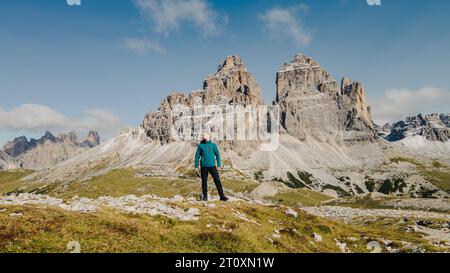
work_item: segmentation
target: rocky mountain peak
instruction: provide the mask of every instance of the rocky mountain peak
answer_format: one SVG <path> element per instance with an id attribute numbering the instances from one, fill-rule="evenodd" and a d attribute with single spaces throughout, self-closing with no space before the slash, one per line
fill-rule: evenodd
<path id="1" fill-rule="evenodd" d="M 193 106 L 200 102 L 203 106 L 212 105 L 216 105 L 222 107 L 229 104 L 250 105 L 258 105 L 263 104 L 261 89 L 254 77 L 247 69 L 240 57 L 236 55 L 232 55 L 225 58 L 219 67 L 216 74 L 208 76 L 204 81 L 203 86 L 203 90 L 196 90 L 188 94 L 182 93 L 173 93 L 166 97 L 160 104 L 158 111 L 148 113 L 145 117 L 142 125 L 148 137 L 162 143 L 168 143 L 173 141 L 171 129 L 174 122 L 175 117 L 172 117 L 172 111 L 176 105 L 182 105 L 193 109 Z"/>
<path id="2" fill-rule="evenodd" d="M 312 58 L 300 53 L 299 53 L 294 56 L 293 60 L 289 63 L 285 63 L 283 66 L 281 71 L 293 69 L 297 69 L 316 68 L 320 68 L 320 66 L 318 62 L 313 59 Z"/>
<path id="3" fill-rule="evenodd" d="M 43 143 L 47 141 L 49 141 L 56 142 L 57 140 L 57 139 L 50 131 L 46 131 L 44 135 L 38 140 L 40 142 L 38 143 Z"/>
<path id="4" fill-rule="evenodd" d="M 277 74 L 277 81 L 276 79 L 277 87 L 277 100 L 281 100 L 294 97 L 317 94 L 318 92 L 323 93 L 329 93 L 333 95 L 338 91 L 338 84 L 328 72 L 320 66 L 318 62 L 303 54 L 297 54 L 290 63 L 285 63 Z"/>
<path id="5" fill-rule="evenodd" d="M 91 148 L 96 146 L 100 144 L 100 137 L 98 133 L 99 132 L 93 131 L 89 131 L 87 138 L 81 143 L 81 146 L 85 147 L 89 147 Z"/>
<path id="6" fill-rule="evenodd" d="M 58 138 L 63 142 L 65 143 L 78 145 L 79 144 L 78 137 L 74 131 L 72 131 L 67 134 L 64 133 L 60 134 Z"/>
<path id="7" fill-rule="evenodd" d="M 320 138 L 333 135 L 340 131 L 346 132 L 344 139 L 351 141 L 364 139 L 374 139 L 373 126 L 363 84 L 359 82 L 354 82 L 347 78 L 343 78 L 339 89 L 337 81 L 313 59 L 303 54 L 297 54 L 290 63 L 286 63 L 277 74 L 277 84 L 276 103 L 280 106 L 282 119 L 281 124 L 289 133 L 302 139 L 310 135 Z"/>
<path id="8" fill-rule="evenodd" d="M 225 58 L 221 65 L 219 65 L 218 69 L 216 74 L 229 74 L 230 72 L 238 70 L 247 71 L 247 69 L 245 65 L 241 59 L 238 55 L 230 55 Z"/>
<path id="9" fill-rule="evenodd" d="M 30 144 L 25 136 L 21 136 L 14 139 L 14 140 L 7 143 L 3 146 L 3 152 L 8 155 L 14 157 L 19 155 L 23 153 L 29 149 Z"/>
<path id="10" fill-rule="evenodd" d="M 356 110 L 359 117 L 363 119 L 367 124 L 371 125 L 372 123 L 371 118 L 370 107 L 369 107 L 365 93 L 365 89 L 363 83 L 359 82 L 355 82 L 348 78 L 344 77 L 341 82 L 341 95 L 345 95 L 349 97 L 354 104 Z"/>
<path id="11" fill-rule="evenodd" d="M 206 78 L 203 84 L 203 89 L 205 92 L 203 99 L 204 104 L 220 104 L 219 101 L 229 103 L 249 105 L 255 105 L 262 104 L 263 100 L 261 94 L 261 89 L 253 75 L 249 72 L 240 57 L 236 55 L 231 55 L 226 58 L 219 67 L 217 73 Z"/>
<path id="12" fill-rule="evenodd" d="M 415 116 L 411 116 L 406 118 L 405 120 L 399 121 L 391 125 L 390 133 L 384 137 L 389 141 L 396 141 L 401 140 L 409 136 L 414 136 L 419 135 L 424 137 L 428 140 L 432 141 L 436 141 L 447 142 L 450 137 L 450 114 L 441 114 L 434 113 L 430 114 L 419 114 Z"/>
<path id="13" fill-rule="evenodd" d="M 330 137 L 339 132 L 343 132 L 345 140 L 353 141 L 358 140 L 373 140 L 375 135 L 363 84 L 359 82 L 354 82 L 348 78 L 344 78 L 340 88 L 337 81 L 313 59 L 303 54 L 297 54 L 290 63 L 284 64 L 282 68 L 277 74 L 277 87 L 275 104 L 280 107 L 281 118 L 280 123 L 288 133 L 303 140 L 308 135 L 327 141 L 323 136 Z M 261 89 L 253 76 L 246 68 L 240 57 L 236 55 L 230 55 L 222 62 L 216 74 L 207 77 L 204 81 L 203 90 L 193 92 L 189 94 L 177 93 L 169 95 L 160 105 L 158 111 L 146 115 L 142 126 L 150 138 L 165 143 L 172 142 L 171 131 L 174 120 L 171 112 L 176 104 L 191 107 L 200 100 L 203 105 L 220 105 L 237 104 L 246 106 L 263 104 Z"/>

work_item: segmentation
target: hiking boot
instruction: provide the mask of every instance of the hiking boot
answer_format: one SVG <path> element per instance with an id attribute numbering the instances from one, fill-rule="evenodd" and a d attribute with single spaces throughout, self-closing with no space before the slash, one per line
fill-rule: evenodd
<path id="1" fill-rule="evenodd" d="M 225 202 L 229 200 L 229 198 L 225 196 L 224 196 L 220 198 L 220 202 L 221 201 Z"/>
<path id="2" fill-rule="evenodd" d="M 200 201 L 206 201 L 204 202 L 208 201 L 208 197 L 203 195 L 200 196 Z"/>

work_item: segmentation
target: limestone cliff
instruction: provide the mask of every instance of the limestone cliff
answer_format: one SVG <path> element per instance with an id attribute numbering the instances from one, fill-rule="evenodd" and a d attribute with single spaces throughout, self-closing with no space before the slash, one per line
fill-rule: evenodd
<path id="1" fill-rule="evenodd" d="M 367 102 L 363 85 L 358 82 L 353 82 L 347 78 L 343 78 L 340 87 L 335 79 L 314 60 L 302 54 L 297 54 L 290 63 L 285 64 L 277 74 L 276 82 L 277 86 L 276 99 L 275 103 L 281 107 L 281 125 L 290 134 L 304 140 L 309 136 L 325 141 L 330 138 L 338 138 L 342 136 L 344 141 L 373 140 L 375 136 L 370 114 L 370 109 Z"/>

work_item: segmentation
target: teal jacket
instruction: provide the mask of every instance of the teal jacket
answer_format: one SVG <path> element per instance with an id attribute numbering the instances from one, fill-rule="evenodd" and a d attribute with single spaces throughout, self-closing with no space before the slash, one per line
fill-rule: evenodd
<path id="1" fill-rule="evenodd" d="M 195 168 L 199 168 L 199 160 L 201 157 L 201 167 L 215 167 L 216 165 L 216 159 L 218 167 L 221 167 L 221 159 L 220 154 L 218 148 L 216 144 L 209 141 L 207 142 L 199 144 L 196 152 L 195 159 Z"/>

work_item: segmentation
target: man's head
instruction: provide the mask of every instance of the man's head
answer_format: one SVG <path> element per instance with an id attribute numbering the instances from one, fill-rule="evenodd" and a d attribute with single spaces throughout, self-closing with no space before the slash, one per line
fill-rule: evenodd
<path id="1" fill-rule="evenodd" d="M 208 134 L 206 133 L 202 135 L 202 142 L 206 142 L 211 140 L 211 136 Z"/>

